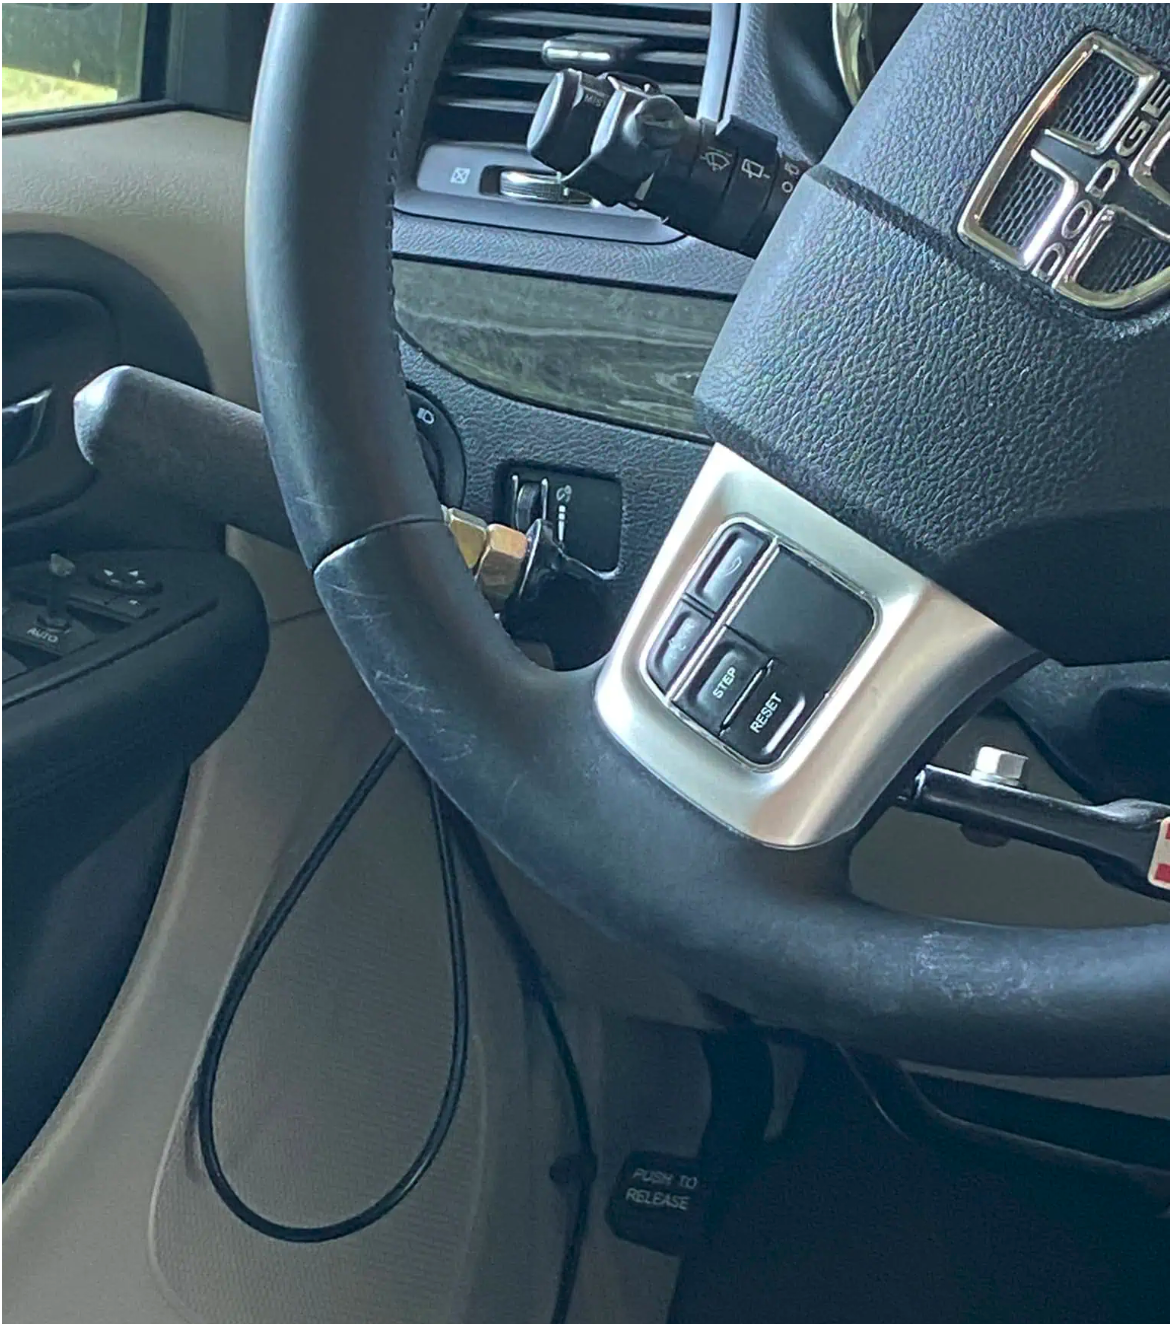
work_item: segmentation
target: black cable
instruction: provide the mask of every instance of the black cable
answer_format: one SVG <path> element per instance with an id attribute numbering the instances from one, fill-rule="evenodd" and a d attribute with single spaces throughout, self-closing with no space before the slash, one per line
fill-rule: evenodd
<path id="1" fill-rule="evenodd" d="M 429 781 L 431 814 L 439 849 L 452 969 L 453 1026 L 448 1073 L 436 1115 L 424 1143 L 404 1173 L 384 1195 L 359 1213 L 329 1224 L 304 1226 L 282 1223 L 269 1218 L 247 1204 L 232 1185 L 222 1166 L 214 1133 L 214 1092 L 223 1051 L 240 1005 L 260 965 L 282 927 L 334 845 L 403 746 L 395 736 L 377 755 L 303 862 L 276 906 L 246 947 L 231 976 L 211 1028 L 198 1073 L 195 1100 L 198 1137 L 203 1160 L 213 1188 L 234 1215 L 255 1230 L 280 1242 L 320 1243 L 348 1236 L 370 1226 L 403 1202 L 429 1169 L 444 1143 L 456 1111 L 466 1073 L 469 1022 L 466 952 L 455 867 L 437 790 Z"/>
<path id="2" fill-rule="evenodd" d="M 510 909 L 478 834 L 447 800 L 443 808 L 465 860 L 496 923 L 510 949 L 524 991 L 537 1004 L 545 1022 L 567 1087 L 577 1140 L 577 1153 L 554 1164 L 550 1174 L 559 1185 L 577 1185 L 577 1199 L 563 1257 L 558 1289 L 550 1324 L 565 1324 L 574 1290 L 587 1226 L 592 1190 L 597 1168 L 589 1116 L 581 1078 L 550 993 L 547 979 L 537 954 Z"/>
<path id="3" fill-rule="evenodd" d="M 196 1124 L 202 1156 L 212 1187 L 235 1216 L 258 1232 L 284 1242 L 317 1243 L 342 1238 L 369 1226 L 398 1206 L 423 1178 L 440 1151 L 455 1116 L 466 1072 L 469 1031 L 467 958 L 452 841 L 455 837 L 487 906 L 510 951 L 524 991 L 539 1006 L 565 1080 L 577 1137 L 578 1153 L 554 1164 L 550 1175 L 561 1185 L 576 1184 L 577 1198 L 563 1258 L 551 1324 L 565 1324 L 577 1277 L 596 1169 L 590 1122 L 581 1078 L 556 1010 L 540 960 L 511 912 L 481 842 L 471 826 L 429 780 L 430 811 L 440 859 L 452 967 L 453 1023 L 450 1065 L 439 1107 L 424 1144 L 406 1171 L 386 1194 L 358 1214 L 323 1226 L 298 1226 L 272 1221 L 245 1203 L 226 1176 L 218 1153 L 213 1122 L 215 1086 L 226 1041 L 245 994 L 275 938 L 334 845 L 403 747 L 395 736 L 378 754 L 302 863 L 288 887 L 238 960 L 214 1019 L 197 1075 L 195 1091 Z"/>

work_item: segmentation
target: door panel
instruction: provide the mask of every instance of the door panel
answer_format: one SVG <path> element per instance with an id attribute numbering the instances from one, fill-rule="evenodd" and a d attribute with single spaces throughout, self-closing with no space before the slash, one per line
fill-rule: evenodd
<path id="1" fill-rule="evenodd" d="M 171 844 L 186 780 L 181 774 L 171 779 L 152 801 L 72 869 L 40 886 L 29 886 L 30 865 L 9 859 L 6 864 L 22 885 L 5 887 L 3 1130 L 4 1176 L 26 1149 L 68 1085 L 103 1022 L 129 966 L 151 908 Z"/>
<path id="2" fill-rule="evenodd" d="M 8 135 L 4 140 L 3 217 L 5 252 L 14 234 L 63 235 L 122 261 L 163 293 L 189 327 L 203 355 L 212 390 L 226 398 L 255 408 L 244 286 L 242 223 L 248 138 L 248 124 L 185 110 Z"/>
<path id="3" fill-rule="evenodd" d="M 212 525 L 175 506 L 163 508 L 120 483 L 94 473 L 77 449 L 72 424 L 72 397 L 81 386 L 115 363 L 129 362 L 207 389 L 208 381 L 203 355 L 189 327 L 162 292 L 128 264 L 66 234 L 6 233 L 3 246 L 3 402 L 6 410 L 47 391 L 39 429 L 4 470 L 4 545 L 9 560 L 30 559 L 51 550 L 54 541 L 74 548 L 146 545 L 217 547 L 221 536 Z"/>
<path id="4" fill-rule="evenodd" d="M 117 342 L 110 314 L 96 299 L 76 291 L 40 288 L 5 288 L 3 298 L 4 351 L 4 519 L 6 523 L 58 506 L 83 492 L 94 476 L 75 445 L 70 419 L 71 396 L 89 376 L 93 363 L 111 360 Z"/>
<path id="5" fill-rule="evenodd" d="M 204 388 L 211 385 L 202 351 L 187 323 L 164 293 L 131 264 L 71 234 L 7 232 L 3 248 L 4 526 L 5 657 L 4 822 L 5 833 L 4 1082 L 6 1096 L 3 1165 L 7 1174 L 54 1107 L 96 1035 L 137 947 L 170 848 L 187 766 L 232 721 L 256 682 L 267 645 L 263 606 L 246 572 L 222 554 L 223 531 L 194 513 L 91 470 L 76 447 L 71 402 L 77 389 L 110 366 L 128 362 Z M 6 140 L 4 203 L 52 174 L 54 130 Z M 89 581 L 107 566 L 141 569 L 158 585 L 142 596 L 109 594 Z M 63 600 L 47 568 L 51 552 L 73 569 Z M 10 146 L 40 145 L 36 158 L 17 152 L 31 174 L 12 176 Z"/>

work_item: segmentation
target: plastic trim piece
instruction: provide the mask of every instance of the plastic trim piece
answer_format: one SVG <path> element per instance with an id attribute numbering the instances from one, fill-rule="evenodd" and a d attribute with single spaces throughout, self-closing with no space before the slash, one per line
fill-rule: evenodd
<path id="1" fill-rule="evenodd" d="M 604 725 L 644 766 L 694 804 L 733 829 L 773 847 L 798 848 L 820 845 L 858 826 L 907 763 L 956 710 L 995 680 L 1025 665 L 1035 651 L 972 608 L 722 446 L 715 445 L 649 573 L 599 678 L 594 701 Z M 745 520 L 771 531 L 785 545 L 868 600 L 877 619 L 867 640 L 779 761 L 766 769 L 750 768 L 672 710 L 646 675 L 644 657 L 715 532 L 730 520 Z"/>

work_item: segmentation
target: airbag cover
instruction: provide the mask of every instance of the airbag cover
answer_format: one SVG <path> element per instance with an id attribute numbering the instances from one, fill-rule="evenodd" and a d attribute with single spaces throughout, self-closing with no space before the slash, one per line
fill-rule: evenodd
<path id="1" fill-rule="evenodd" d="M 698 387 L 700 413 L 713 436 L 1045 652 L 1069 664 L 1139 660 L 1170 656 L 1170 343 L 1170 307 L 1110 320 L 1077 307 L 957 237 L 957 219 L 986 164 L 1041 82 L 1088 27 L 1099 27 L 1164 66 L 1170 65 L 1170 12 L 1164 7 L 1053 7 L 1039 23 L 1033 6 L 929 6 L 916 18 L 824 161 L 801 182 L 733 308 Z"/>

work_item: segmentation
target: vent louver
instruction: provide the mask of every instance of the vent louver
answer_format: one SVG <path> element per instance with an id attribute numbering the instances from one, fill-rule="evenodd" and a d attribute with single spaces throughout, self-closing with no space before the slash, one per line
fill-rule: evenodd
<path id="1" fill-rule="evenodd" d="M 550 6 L 471 4 L 453 40 L 436 87 L 428 122 L 428 137 L 439 140 L 522 145 L 537 102 L 554 72 L 542 59 L 542 50 L 549 39 L 591 37 L 621 52 L 617 74 L 655 82 L 691 115 L 697 113 L 711 30 L 711 5 L 586 4 L 560 7 Z"/>

